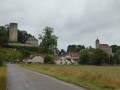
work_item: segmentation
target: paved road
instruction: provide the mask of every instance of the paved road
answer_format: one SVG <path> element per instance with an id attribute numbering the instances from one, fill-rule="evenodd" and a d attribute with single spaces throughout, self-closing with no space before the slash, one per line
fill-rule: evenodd
<path id="1" fill-rule="evenodd" d="M 86 90 L 78 86 L 64 82 L 48 76 L 43 74 L 41 74 L 37 72 L 26 69 L 21 67 L 14 64 L 7 64 L 7 86 L 8 90 Z"/>

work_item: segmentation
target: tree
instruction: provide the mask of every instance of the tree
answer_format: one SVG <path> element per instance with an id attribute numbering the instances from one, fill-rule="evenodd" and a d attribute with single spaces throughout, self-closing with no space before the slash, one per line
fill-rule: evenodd
<path id="1" fill-rule="evenodd" d="M 3 61 L 4 57 L 2 53 L 0 53 L 0 67 L 3 66 Z"/>
<path id="2" fill-rule="evenodd" d="M 48 54 L 47 53 L 44 57 L 44 63 L 47 64 L 54 64 L 54 61 L 52 56 Z"/>
<path id="3" fill-rule="evenodd" d="M 77 53 L 75 52 L 80 52 L 80 50 L 85 49 L 84 45 L 68 45 L 67 50 L 67 52 L 72 52 Z"/>
<path id="4" fill-rule="evenodd" d="M 101 49 L 98 48 L 94 50 L 94 57 L 95 63 L 96 65 L 100 65 L 104 63 L 108 63 L 109 61 L 109 57 L 107 53 L 108 52 L 106 52 Z"/>
<path id="5" fill-rule="evenodd" d="M 89 58 L 88 50 L 84 49 L 80 51 L 80 57 L 78 63 L 83 64 L 88 64 Z"/>
<path id="6" fill-rule="evenodd" d="M 113 58 L 114 58 L 116 64 L 119 65 L 120 63 L 119 55 L 117 54 L 115 54 Z"/>
<path id="7" fill-rule="evenodd" d="M 27 31 L 23 30 L 24 31 L 18 30 L 18 42 L 25 43 L 26 41 L 29 37 L 32 37 L 32 35 L 27 33 Z"/>
<path id="8" fill-rule="evenodd" d="M 57 41 L 58 37 L 57 36 L 52 34 L 54 32 L 53 29 L 54 28 L 49 27 L 45 27 L 45 29 L 43 29 L 43 33 L 44 35 L 43 36 L 39 34 L 39 39 L 43 41 L 41 42 L 43 47 L 47 49 L 53 49 L 57 47 Z"/>
<path id="9" fill-rule="evenodd" d="M 120 50 L 120 46 L 114 45 L 110 46 L 112 47 L 112 52 L 115 53 L 118 51 L 116 50 Z"/>
<path id="10" fill-rule="evenodd" d="M 7 44 L 8 42 L 8 37 L 7 32 L 5 28 L 6 27 L 0 26 L 0 45 Z"/>
<path id="11" fill-rule="evenodd" d="M 113 65 L 114 65 L 115 62 L 113 57 L 114 56 L 110 55 L 110 64 Z"/>

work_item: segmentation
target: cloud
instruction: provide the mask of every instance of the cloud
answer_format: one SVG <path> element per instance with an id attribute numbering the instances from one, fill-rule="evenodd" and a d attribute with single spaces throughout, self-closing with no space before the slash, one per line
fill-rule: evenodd
<path id="1" fill-rule="evenodd" d="M 94 45 L 96 38 L 100 38 L 101 43 L 107 43 L 111 45 L 113 44 L 117 44 L 119 45 L 120 38 L 119 34 L 120 24 L 119 26 L 120 20 L 120 11 L 119 13 L 120 5 L 120 0 L 1 0 L 0 7 L 0 13 L 1 11 L 0 20 L 0 25 L 4 25 L 9 23 L 12 22 L 17 22 L 19 25 L 19 29 L 28 31 L 30 33 L 34 35 L 38 38 L 38 34 L 42 33 L 42 31 L 46 25 L 54 28 L 54 34 L 58 36 L 59 37 L 58 42 L 58 48 L 61 49 L 66 49 L 69 44 L 79 44 L 83 45 L 83 44 L 88 47 L 90 45 L 94 47 Z"/>

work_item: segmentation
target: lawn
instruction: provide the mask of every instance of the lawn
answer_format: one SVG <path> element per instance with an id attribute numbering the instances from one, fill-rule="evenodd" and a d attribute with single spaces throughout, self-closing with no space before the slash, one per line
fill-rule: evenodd
<path id="1" fill-rule="evenodd" d="M 82 65 L 74 66 L 70 66 L 54 65 L 32 65 L 18 64 L 21 66 L 38 72 L 49 75 L 58 79 L 71 83 L 87 88 L 91 90 L 120 90 L 120 66 L 86 66 Z"/>
<path id="2" fill-rule="evenodd" d="M 2 66 L 4 67 L 0 67 L 0 90 L 6 90 L 6 65 Z"/>

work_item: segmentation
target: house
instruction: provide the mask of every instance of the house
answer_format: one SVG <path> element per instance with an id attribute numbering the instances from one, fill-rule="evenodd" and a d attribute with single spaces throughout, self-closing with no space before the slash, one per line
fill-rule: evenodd
<path id="1" fill-rule="evenodd" d="M 55 54 L 54 59 L 55 64 L 62 65 L 70 65 L 72 63 L 68 60 L 67 60 L 66 56 L 62 56 L 64 55 L 60 56 L 56 55 Z"/>
<path id="2" fill-rule="evenodd" d="M 28 38 L 26 42 L 26 44 L 28 44 L 34 46 L 38 46 L 38 41 L 34 36 L 29 38 Z"/>
<path id="3" fill-rule="evenodd" d="M 97 38 L 96 43 L 96 48 L 99 48 L 103 50 L 109 54 L 110 55 L 112 55 L 112 48 L 107 44 L 100 44 L 100 42 Z"/>
<path id="4" fill-rule="evenodd" d="M 77 64 L 78 64 L 79 56 L 79 54 L 77 53 L 70 53 L 66 55 L 59 56 L 55 55 L 57 56 L 54 56 L 54 60 L 55 64 L 64 65 Z"/>
<path id="5" fill-rule="evenodd" d="M 31 55 L 31 56 L 23 60 L 25 61 L 23 62 L 35 64 L 40 64 L 44 63 L 44 55 L 42 54 L 34 54 L 36 55 Z"/>
<path id="6" fill-rule="evenodd" d="M 70 53 L 66 55 L 66 58 L 71 59 L 72 64 L 78 64 L 79 56 L 80 58 L 79 53 Z"/>

